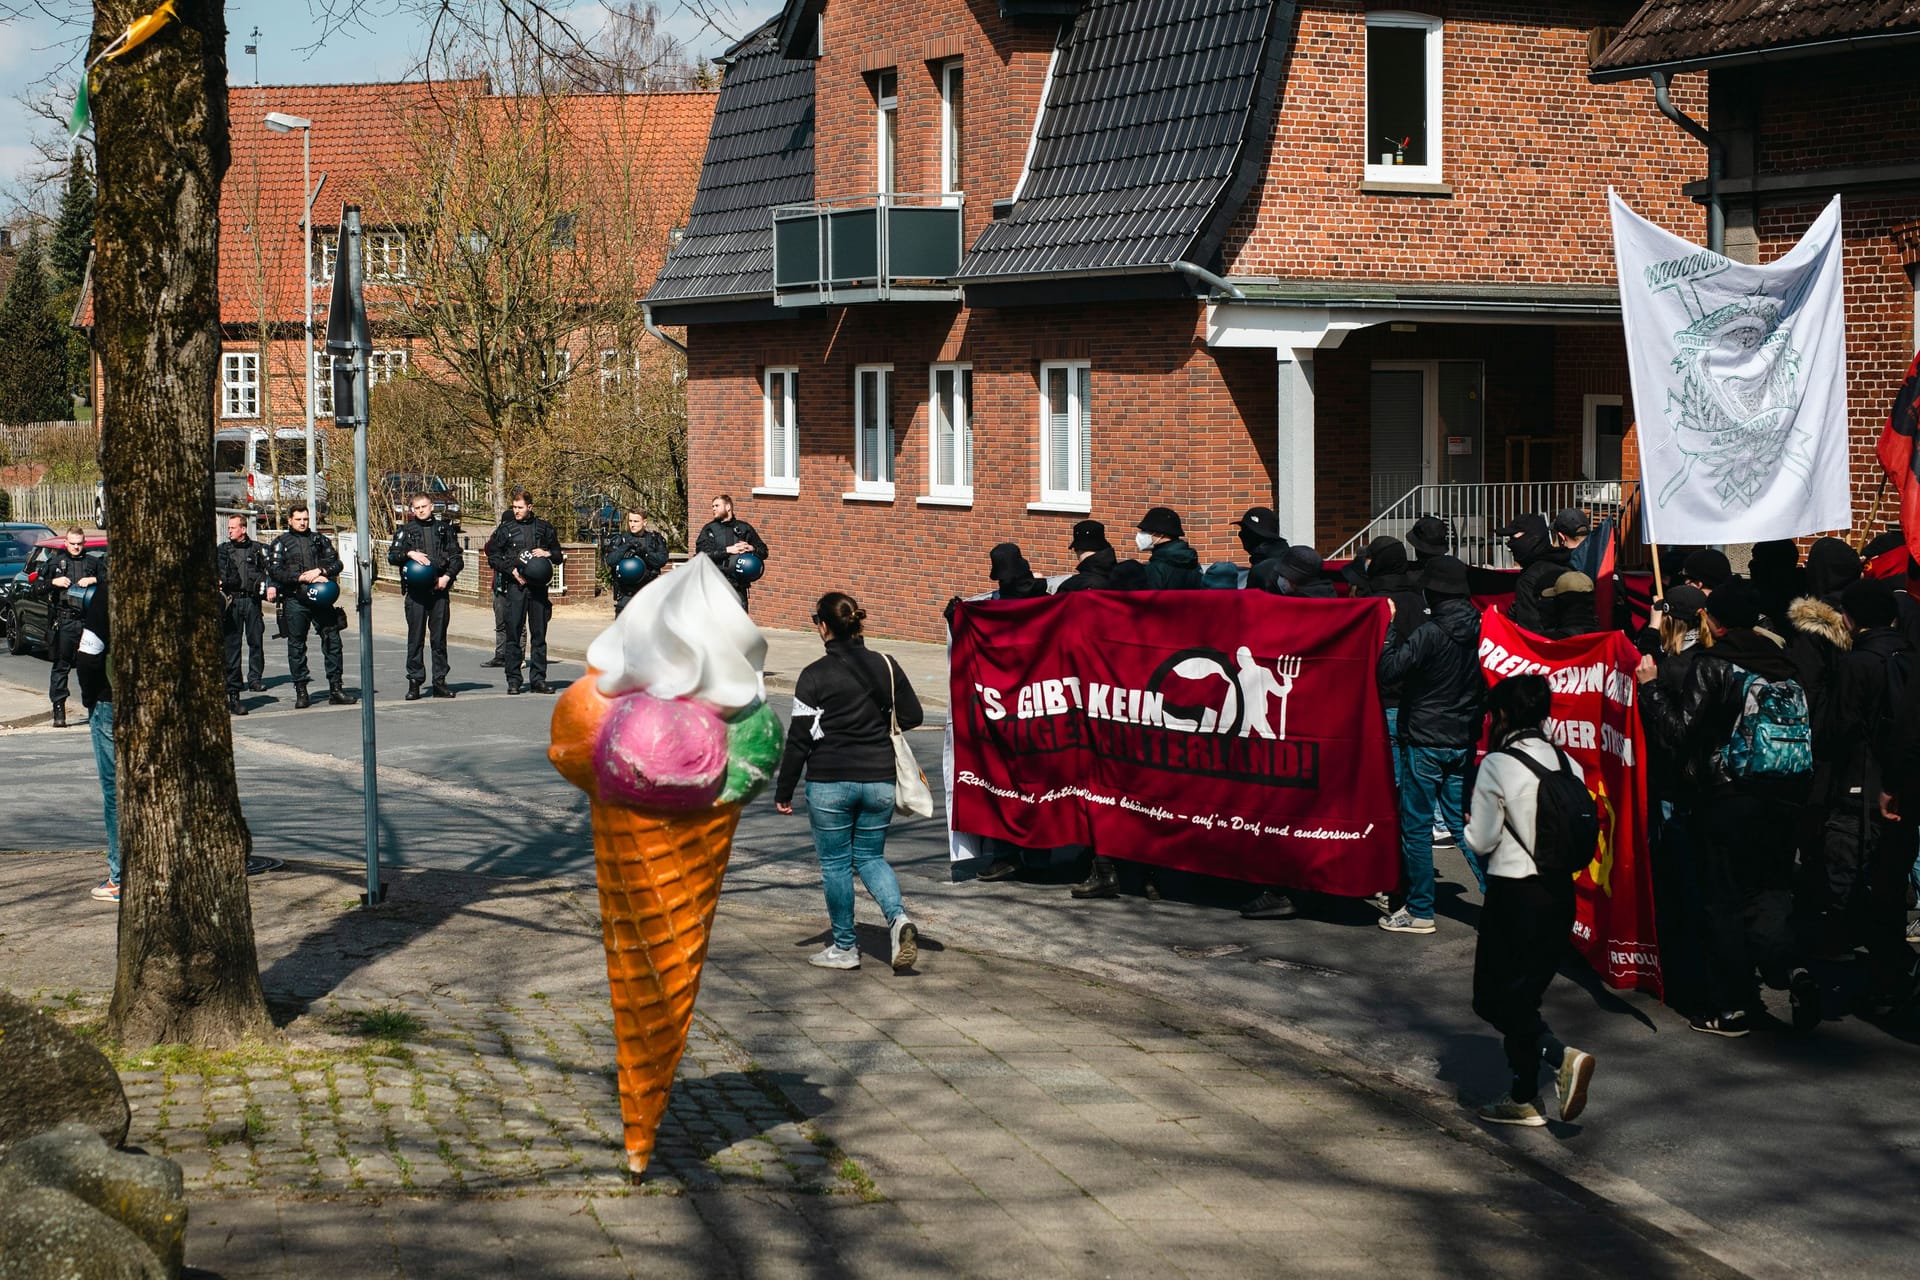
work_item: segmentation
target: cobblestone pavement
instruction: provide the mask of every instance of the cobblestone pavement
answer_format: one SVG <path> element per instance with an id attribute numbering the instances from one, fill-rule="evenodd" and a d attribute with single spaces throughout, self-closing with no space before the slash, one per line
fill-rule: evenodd
<path id="1" fill-rule="evenodd" d="M 566 886 L 437 872 L 399 872 L 379 912 L 352 910 L 350 871 L 299 864 L 252 882 L 264 983 L 284 1027 L 283 1042 L 221 1056 L 166 1049 L 124 1060 L 137 1142 L 182 1161 L 193 1200 L 188 1262 L 217 1276 L 827 1276 L 929 1273 L 972 1276 L 1473 1275 L 1582 1277 L 1728 1275 L 1727 1269 L 1683 1240 L 1549 1177 L 1453 1117 L 1436 1119 L 1392 1090 L 1208 1013 L 1126 987 L 925 939 L 920 972 L 897 976 L 880 961 L 884 930 L 862 926 L 863 969 L 830 974 L 807 967 L 819 927 L 729 901 L 722 907 L 695 1025 L 653 1169 L 637 1189 L 624 1179 L 602 956 L 591 902 Z M 0 856 L 0 978 L 82 1025 L 98 1021 L 111 972 L 112 914 L 84 898 L 92 861 L 76 855 Z"/>

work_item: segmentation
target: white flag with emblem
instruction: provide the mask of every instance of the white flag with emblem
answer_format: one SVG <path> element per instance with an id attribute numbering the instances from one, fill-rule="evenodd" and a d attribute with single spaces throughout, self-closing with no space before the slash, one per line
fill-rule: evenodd
<path id="1" fill-rule="evenodd" d="M 1757 541 L 1848 529 L 1851 524 L 1840 200 L 1837 196 L 1786 256 L 1765 265 L 1743 265 L 1680 238 L 1638 216 L 1610 190 L 1615 253 L 1632 386 L 1646 510 L 1645 537 L 1667 543 L 1702 544 Z"/>

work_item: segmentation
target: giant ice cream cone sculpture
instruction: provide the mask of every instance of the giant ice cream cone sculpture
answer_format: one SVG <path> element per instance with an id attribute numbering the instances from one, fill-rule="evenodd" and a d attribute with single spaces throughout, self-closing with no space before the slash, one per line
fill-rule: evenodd
<path id="1" fill-rule="evenodd" d="M 615 1025 L 618 1079 L 629 1169 L 638 1176 L 646 1168 L 687 1036 L 718 897 L 741 807 L 768 779 L 781 750 L 781 725 L 763 699 L 764 640 L 710 560 L 697 557 L 643 589 L 588 649 L 588 677 L 569 686 L 554 708 L 549 756 L 558 771 L 590 795 L 598 888 Z"/>

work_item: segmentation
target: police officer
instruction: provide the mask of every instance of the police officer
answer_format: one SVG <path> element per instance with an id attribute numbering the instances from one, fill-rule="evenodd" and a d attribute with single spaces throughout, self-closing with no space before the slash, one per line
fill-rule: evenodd
<path id="1" fill-rule="evenodd" d="M 446 682 L 449 670 L 446 642 L 449 613 L 449 589 L 465 564 L 453 527 L 444 519 L 435 517 L 432 497 L 418 492 L 409 500 L 412 519 L 398 528 L 388 553 L 389 564 L 400 566 L 415 563 L 429 566 L 435 577 L 418 585 L 403 580 L 404 605 L 408 631 L 406 668 L 408 683 L 406 700 L 419 700 L 426 673 L 422 650 L 423 639 L 431 638 L 433 672 L 432 697 L 454 698 Z"/>
<path id="2" fill-rule="evenodd" d="M 247 715 L 248 711 L 239 696 L 244 690 L 263 691 L 264 660 L 262 600 L 273 601 L 279 595 L 270 578 L 267 549 L 249 538 L 245 518 L 236 514 L 227 518 L 227 541 L 218 548 L 216 556 L 219 588 L 226 604 L 223 614 L 223 641 L 227 674 L 228 707 L 232 715 Z M 246 679 L 242 674 L 242 647 L 249 649 Z"/>
<path id="3" fill-rule="evenodd" d="M 508 520 L 498 528 L 488 542 L 488 560 L 497 575 L 505 575 L 504 592 L 507 602 L 505 667 L 510 695 L 522 693 L 521 669 L 524 656 L 532 693 L 552 693 L 546 679 L 547 660 L 546 633 L 552 607 L 545 582 L 533 585 L 524 571 L 528 559 L 550 559 L 555 566 L 565 561 L 553 525 L 533 513 L 531 495 L 525 488 L 514 491 Z M 523 653 L 522 626 L 530 641 L 530 653 Z"/>
<path id="4" fill-rule="evenodd" d="M 49 645 L 53 663 L 49 687 L 54 727 L 66 727 L 65 705 L 69 694 L 69 671 L 77 654 L 84 625 L 82 604 L 67 594 L 69 588 L 92 586 L 106 578 L 106 567 L 103 554 L 86 550 L 84 530 L 74 525 L 66 533 L 65 546 L 50 556 L 41 572 L 42 579 L 56 591 L 51 610 Z"/>
<path id="5" fill-rule="evenodd" d="M 769 552 L 764 541 L 750 523 L 736 518 L 732 497 L 726 493 L 714 497 L 711 506 L 713 517 L 699 532 L 695 545 L 695 553 L 707 555 L 730 581 L 739 595 L 743 608 L 747 606 L 749 584 L 730 573 L 731 560 L 734 555 L 752 552 L 765 560 Z"/>
<path id="6" fill-rule="evenodd" d="M 604 553 L 604 562 L 613 581 L 616 617 L 640 589 L 657 578 L 670 557 L 663 535 L 647 528 L 643 510 L 637 507 L 626 513 L 626 532 L 616 534 L 607 541 Z M 641 576 L 631 582 L 623 580 L 618 573 L 620 562 L 633 558 L 641 562 L 643 569 Z"/>
<path id="7" fill-rule="evenodd" d="M 504 668 L 505 662 L 507 626 L 507 601 L 506 588 L 510 580 L 508 575 L 495 571 L 492 575 L 492 602 L 495 644 L 492 657 L 479 665 L 488 668 Z M 494 540 L 511 518 L 511 509 L 499 512 L 494 531 L 482 548 L 483 560 L 490 564 L 495 545 Z M 524 624 L 520 632 L 524 649 Z"/>
<path id="8" fill-rule="evenodd" d="M 287 601 L 288 659 L 296 690 L 295 709 L 310 707 L 307 639 L 310 628 L 318 629 L 329 688 L 328 702 L 333 705 L 349 705 L 356 700 L 343 690 L 342 615 L 334 606 L 317 606 L 304 595 L 307 585 L 323 580 L 337 580 L 344 567 L 330 538 L 310 528 L 309 506 L 301 499 L 289 507 L 288 528 L 270 547 L 270 574 Z"/>

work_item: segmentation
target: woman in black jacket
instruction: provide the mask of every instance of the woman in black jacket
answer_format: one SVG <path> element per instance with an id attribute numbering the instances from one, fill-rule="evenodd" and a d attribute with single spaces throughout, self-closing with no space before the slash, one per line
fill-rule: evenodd
<path id="1" fill-rule="evenodd" d="M 923 712 L 908 679 L 894 661 L 865 648 L 863 630 L 866 613 L 847 593 L 830 592 L 819 599 L 812 620 L 826 648 L 826 655 L 808 666 L 799 676 L 775 798 L 776 810 L 791 815 L 793 794 L 805 770 L 808 815 L 821 868 L 832 933 L 831 945 L 809 959 L 815 967 L 858 969 L 853 880 L 856 871 L 889 923 L 891 963 L 897 972 L 910 968 L 917 957 L 917 933 L 902 904 L 897 880 L 883 853 L 894 806 L 895 755 L 890 734 L 894 723 L 904 732 L 922 724 Z"/>

